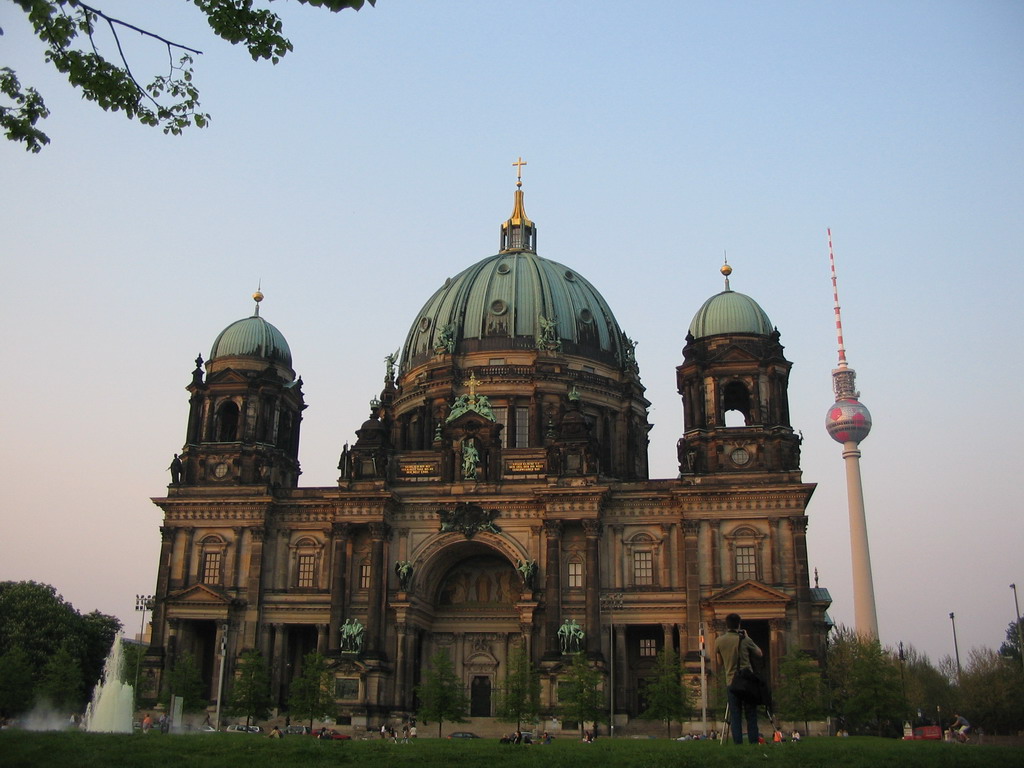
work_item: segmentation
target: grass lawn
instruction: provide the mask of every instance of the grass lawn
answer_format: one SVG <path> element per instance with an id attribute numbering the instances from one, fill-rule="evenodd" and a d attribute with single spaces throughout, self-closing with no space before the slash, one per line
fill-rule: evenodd
<path id="1" fill-rule="evenodd" d="M 503 746 L 492 740 L 453 741 L 422 738 L 410 744 L 376 741 L 322 742 L 307 736 L 290 736 L 280 740 L 250 734 L 115 735 L 74 732 L 39 733 L 9 730 L 0 732 L 0 768 L 51 766 L 62 768 L 223 768 L 308 768 L 350 766 L 357 768 L 572 768 L 651 768 L 769 766 L 840 768 L 872 768 L 876 766 L 939 768 L 946 766 L 1024 766 L 1024 748 L 930 742 L 909 742 L 865 737 L 808 739 L 801 743 L 752 747 L 703 742 L 677 742 L 666 740 L 603 739 L 588 745 L 564 737 L 547 746 Z"/>

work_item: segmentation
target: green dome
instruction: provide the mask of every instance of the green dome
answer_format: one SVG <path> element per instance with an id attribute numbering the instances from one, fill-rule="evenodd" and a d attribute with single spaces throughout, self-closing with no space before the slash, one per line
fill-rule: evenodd
<path id="1" fill-rule="evenodd" d="M 745 334 L 770 335 L 774 328 L 768 316 L 755 300 L 743 294 L 728 289 L 707 300 L 696 313 L 689 327 L 689 333 L 695 338 L 699 338 L 722 334 Z"/>
<path id="2" fill-rule="evenodd" d="M 228 357 L 255 357 L 282 364 L 287 367 L 291 368 L 291 353 L 287 342 L 278 329 L 257 314 L 232 323 L 219 334 L 213 344 L 210 355 L 210 361 Z"/>
<path id="3" fill-rule="evenodd" d="M 484 259 L 446 281 L 426 303 L 415 319 L 403 347 L 402 370 L 407 370 L 441 351 L 453 351 L 533 349 L 544 335 L 542 324 L 555 323 L 547 338 L 556 338 L 562 352 L 583 356 L 622 367 L 629 356 L 625 348 L 627 342 L 607 302 L 586 279 L 565 266 L 541 257 L 530 250 L 504 251 Z"/>

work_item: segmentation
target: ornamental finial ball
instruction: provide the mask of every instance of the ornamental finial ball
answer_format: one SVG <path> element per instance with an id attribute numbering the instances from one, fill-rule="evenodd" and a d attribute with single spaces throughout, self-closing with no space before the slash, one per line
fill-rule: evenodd
<path id="1" fill-rule="evenodd" d="M 731 265 L 725 264 L 721 267 L 720 271 L 725 277 L 729 277 L 733 271 Z"/>
<path id="2" fill-rule="evenodd" d="M 262 301 L 264 297 L 264 295 L 261 291 L 257 290 L 252 296 L 253 300 L 258 303 Z"/>

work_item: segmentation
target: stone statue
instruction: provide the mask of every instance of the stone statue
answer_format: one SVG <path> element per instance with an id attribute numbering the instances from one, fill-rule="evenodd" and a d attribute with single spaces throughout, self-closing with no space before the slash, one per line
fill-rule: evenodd
<path id="1" fill-rule="evenodd" d="M 538 315 L 538 323 L 540 327 L 540 333 L 537 338 L 536 343 L 536 347 L 541 350 L 557 351 L 561 351 L 561 340 L 558 336 L 557 331 L 557 317 L 547 318 L 542 315 Z"/>
<path id="2" fill-rule="evenodd" d="M 471 480 L 476 480 L 476 469 L 479 463 L 479 453 L 472 439 L 466 439 L 463 443 L 463 457 L 462 466 L 464 479 Z"/>
<path id="3" fill-rule="evenodd" d="M 406 560 L 404 561 L 399 561 L 395 563 L 395 571 L 399 579 L 400 589 L 407 592 L 413 572 L 413 566 L 411 561 Z"/>
<path id="4" fill-rule="evenodd" d="M 454 353 L 456 341 L 455 338 L 455 325 L 452 323 L 448 323 L 441 328 L 438 336 L 437 343 L 434 350 L 436 354 Z"/>
<path id="5" fill-rule="evenodd" d="M 386 364 L 385 384 L 394 383 L 395 369 L 399 356 L 400 350 L 396 350 L 395 352 L 386 356 L 384 360 Z"/>
<path id="6" fill-rule="evenodd" d="M 562 624 L 557 633 L 561 648 L 563 654 L 575 653 L 581 650 L 585 633 L 580 625 L 573 619 L 569 619 Z"/>
<path id="7" fill-rule="evenodd" d="M 180 484 L 182 475 L 183 465 L 177 453 L 175 453 L 172 462 L 168 468 L 171 473 L 171 478 L 172 484 L 176 485 Z"/>
<path id="8" fill-rule="evenodd" d="M 347 653 L 358 653 L 362 650 L 365 628 L 356 618 L 348 618 L 341 628 L 341 634 L 340 651 Z"/>
<path id="9" fill-rule="evenodd" d="M 518 560 L 516 564 L 516 569 L 520 575 L 525 587 L 532 590 L 534 585 L 534 581 L 537 570 L 536 560 Z"/>

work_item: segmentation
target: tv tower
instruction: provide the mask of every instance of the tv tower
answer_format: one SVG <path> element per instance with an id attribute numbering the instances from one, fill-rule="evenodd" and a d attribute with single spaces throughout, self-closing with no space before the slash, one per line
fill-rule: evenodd
<path id="1" fill-rule="evenodd" d="M 836 401 L 830 408 L 825 419 L 826 430 L 832 438 L 843 445 L 843 456 L 846 468 L 853 576 L 855 619 L 855 630 L 859 635 L 878 639 L 878 629 L 861 476 L 859 443 L 870 433 L 871 419 L 869 411 L 859 400 L 859 393 L 855 387 L 856 372 L 847 364 L 843 335 L 831 232 L 827 229 L 838 348 L 838 367 L 832 371 L 833 385 Z"/>

